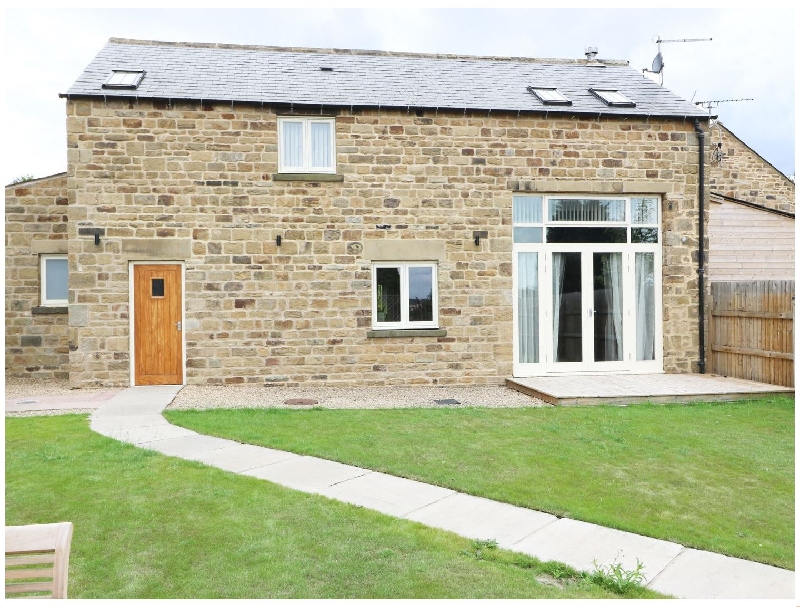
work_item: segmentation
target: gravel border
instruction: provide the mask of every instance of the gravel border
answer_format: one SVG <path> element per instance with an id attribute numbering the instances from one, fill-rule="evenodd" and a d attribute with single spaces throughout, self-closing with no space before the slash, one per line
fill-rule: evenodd
<path id="1" fill-rule="evenodd" d="M 545 402 L 502 386 L 464 387 L 406 387 L 402 386 L 380 387 L 323 387 L 293 388 L 266 386 L 201 386 L 191 385 L 183 388 L 167 409 L 172 410 L 226 408 L 281 408 L 304 409 L 316 408 L 337 409 L 437 408 L 462 408 L 466 407 L 513 408 L 550 406 Z M 290 399 L 314 399 L 318 404 L 293 405 L 284 403 Z M 459 404 L 439 404 L 435 400 L 454 399 Z"/>
<path id="2" fill-rule="evenodd" d="M 68 380 L 58 380 L 54 379 L 42 380 L 23 378 L 11 378 L 5 377 L 5 398 L 8 399 L 24 397 L 93 394 L 123 389 L 118 387 L 100 387 L 75 389 L 70 388 Z"/>

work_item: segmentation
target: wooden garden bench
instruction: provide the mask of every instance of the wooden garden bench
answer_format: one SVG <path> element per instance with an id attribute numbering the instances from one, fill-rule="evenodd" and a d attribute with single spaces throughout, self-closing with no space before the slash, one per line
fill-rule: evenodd
<path id="1" fill-rule="evenodd" d="M 55 523 L 5 527 L 6 585 L 6 598 L 67 598 L 68 565 L 73 527 L 71 522 Z"/>

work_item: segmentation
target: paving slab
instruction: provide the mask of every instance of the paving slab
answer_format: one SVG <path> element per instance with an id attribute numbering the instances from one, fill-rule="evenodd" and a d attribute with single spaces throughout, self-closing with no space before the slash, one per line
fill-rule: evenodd
<path id="1" fill-rule="evenodd" d="M 93 416 L 90 420 L 90 428 L 95 431 L 102 432 L 105 430 L 118 430 L 145 427 L 170 425 L 168 421 L 160 415 L 154 414 L 148 415 L 110 416 Z"/>
<path id="2" fill-rule="evenodd" d="M 83 393 L 41 396 L 18 397 L 5 400 L 5 409 L 6 413 L 15 412 L 90 409 L 97 409 L 102 406 L 110 399 L 120 392 L 116 390 L 89 394 Z"/>
<path id="3" fill-rule="evenodd" d="M 322 495 L 356 505 L 365 507 L 395 516 L 402 517 L 409 513 L 453 494 L 453 490 L 443 488 L 403 478 L 392 476 L 377 472 L 372 472 L 368 474 L 335 484 L 320 491 Z"/>
<path id="4" fill-rule="evenodd" d="M 610 565 L 615 562 L 622 564 L 625 569 L 632 570 L 637 567 L 637 559 L 644 564 L 644 584 L 648 583 L 670 563 L 684 548 L 678 544 L 570 519 L 562 518 L 546 526 L 513 545 L 511 549 L 547 561 L 552 560 L 564 563 L 580 571 L 594 571 L 594 560 L 599 565 Z"/>
<path id="5" fill-rule="evenodd" d="M 795 572 L 710 552 L 691 549 L 686 549 L 648 586 L 654 590 L 680 598 L 695 599 L 786 599 L 794 596 L 795 586 Z"/>
<path id="6" fill-rule="evenodd" d="M 93 414 L 99 416 L 137 415 L 150 414 L 159 414 L 175 397 L 183 386 L 140 386 L 127 389 L 117 394 L 110 399 Z"/>
<path id="7" fill-rule="evenodd" d="M 404 518 L 456 533 L 465 537 L 480 540 L 495 540 L 501 548 L 508 548 L 539 529 L 558 520 L 556 516 L 461 493 L 453 494 L 408 514 Z"/>
<path id="8" fill-rule="evenodd" d="M 192 456 L 205 452 L 212 451 L 239 444 L 234 441 L 193 433 L 192 434 L 173 438 L 159 439 L 141 443 L 138 445 L 144 448 L 154 450 L 167 455 L 179 457 L 187 459 Z"/>
<path id="9" fill-rule="evenodd" d="M 94 430 L 99 433 L 110 438 L 144 447 L 148 443 L 183 437 L 202 437 L 191 430 L 170 425 L 160 425 L 158 426 L 153 426 L 129 428 Z"/>
<path id="10" fill-rule="evenodd" d="M 273 464 L 278 462 L 302 457 L 293 453 L 238 443 L 237 445 L 189 456 L 186 458 L 225 470 L 238 473 Z"/>
<path id="11" fill-rule="evenodd" d="M 299 456 L 299 457 L 245 471 L 241 474 L 274 482 L 291 488 L 314 493 L 320 493 L 324 488 L 371 472 L 367 470 L 331 461 L 308 456 Z"/>

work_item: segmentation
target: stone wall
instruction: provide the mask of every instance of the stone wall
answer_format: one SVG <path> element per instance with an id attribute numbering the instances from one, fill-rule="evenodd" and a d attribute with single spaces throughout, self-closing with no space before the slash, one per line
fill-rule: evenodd
<path id="1" fill-rule="evenodd" d="M 667 372 L 687 372 L 697 368 L 697 142 L 690 121 L 522 117 L 493 112 L 341 111 L 336 119 L 337 169 L 343 181 L 281 181 L 277 176 L 276 109 L 225 104 L 160 106 L 144 102 L 70 100 L 67 107 L 70 208 L 71 381 L 75 385 L 129 385 L 129 260 L 171 258 L 185 248 L 186 383 L 321 385 L 443 384 L 462 385 L 499 383 L 512 373 L 512 279 L 511 202 L 513 190 L 545 182 L 589 192 L 600 188 L 609 193 L 640 184 L 647 192 L 660 191 L 663 199 L 664 363 Z M 371 264 L 362 254 L 371 240 L 411 243 L 429 241 L 445 252 L 439 264 L 439 322 L 446 336 L 370 338 Z M 487 229 L 489 237 L 474 245 L 472 232 Z M 101 233 L 101 245 L 94 245 L 93 233 Z"/>
<path id="2" fill-rule="evenodd" d="M 69 356 L 67 338 L 67 308 L 48 308 L 40 306 L 40 253 L 67 253 L 67 175 L 63 173 L 19 184 L 5 186 L 5 305 L 6 323 L 5 366 L 7 376 L 24 377 L 37 379 L 68 378 Z"/>
<path id="3" fill-rule="evenodd" d="M 720 194 L 782 211 L 795 213 L 795 184 L 738 138 L 721 123 L 717 123 L 708 130 L 707 139 L 708 150 L 707 159 L 707 176 L 709 189 Z M 717 155 L 715 150 L 721 150 L 722 156 Z"/>

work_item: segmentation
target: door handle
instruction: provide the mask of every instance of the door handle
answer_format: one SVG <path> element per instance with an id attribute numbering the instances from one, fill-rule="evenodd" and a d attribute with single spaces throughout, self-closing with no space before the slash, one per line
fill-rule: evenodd
<path id="1" fill-rule="evenodd" d="M 178 321 L 176 324 L 177 330 L 180 331 L 182 330 L 182 325 L 181 321 Z"/>

